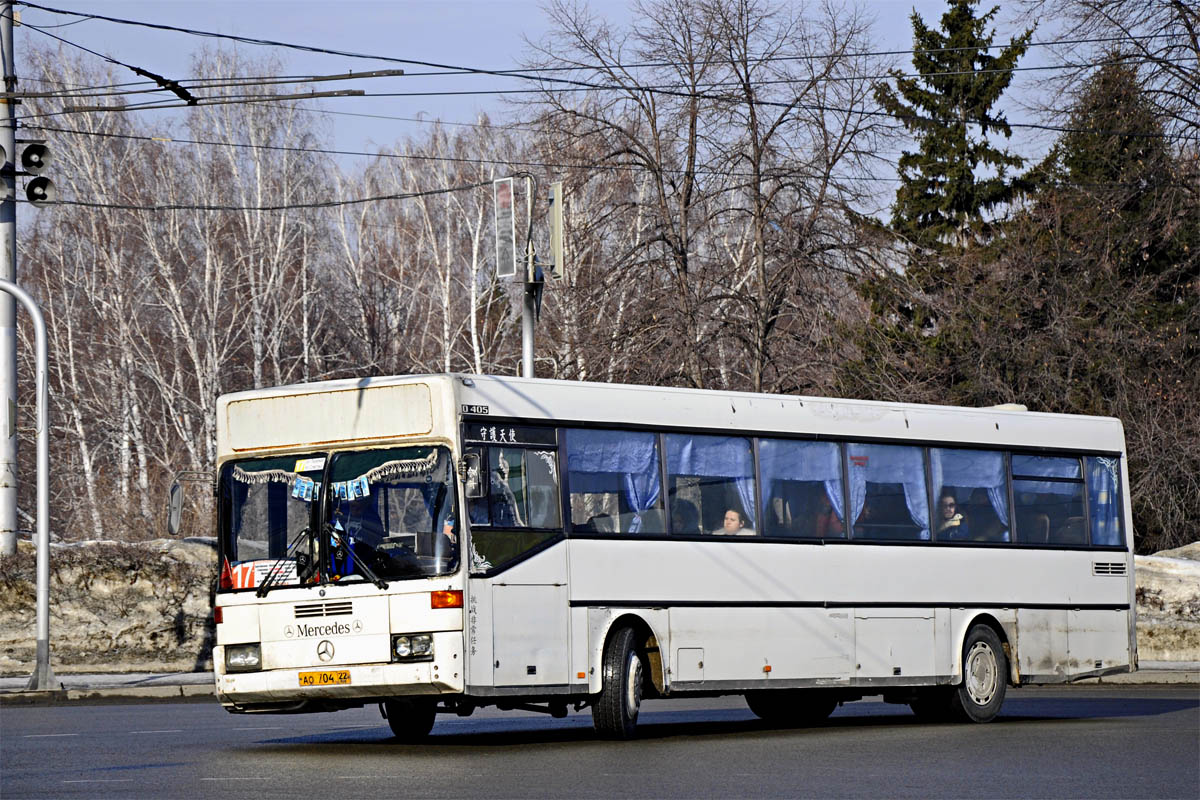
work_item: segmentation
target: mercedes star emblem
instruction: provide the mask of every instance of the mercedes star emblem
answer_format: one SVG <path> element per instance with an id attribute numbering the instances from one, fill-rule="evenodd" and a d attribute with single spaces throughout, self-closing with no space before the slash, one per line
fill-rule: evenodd
<path id="1" fill-rule="evenodd" d="M 333 658 L 334 652 L 334 646 L 332 642 L 328 640 L 322 640 L 317 646 L 317 657 L 323 662 L 328 662 Z"/>
<path id="2" fill-rule="evenodd" d="M 295 634 L 294 628 L 290 625 L 285 627 L 284 634 L 286 638 L 293 638 Z"/>
<path id="3" fill-rule="evenodd" d="M 361 620 L 355 620 L 353 623 L 353 631 L 360 634 L 363 628 L 363 624 Z"/>

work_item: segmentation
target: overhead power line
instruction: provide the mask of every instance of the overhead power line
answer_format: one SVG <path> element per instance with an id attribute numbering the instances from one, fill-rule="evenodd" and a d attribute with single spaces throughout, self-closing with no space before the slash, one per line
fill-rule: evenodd
<path id="1" fill-rule="evenodd" d="M 328 48 L 260 38 L 221 33 L 48 7 L 30 2 L 21 2 L 25 6 L 53 13 L 77 16 L 120 24 L 163 30 L 260 46 L 277 47 L 315 53 L 415 65 L 467 74 L 476 74 L 515 78 L 543 83 L 558 83 L 583 88 L 606 90 L 618 90 L 626 87 L 537 74 L 538 69 L 508 70 L 486 69 Z M 1151 39 L 1173 36 L 1173 34 L 1155 34 L 1143 37 L 1095 37 L 1087 39 L 1068 39 L 1031 43 L 1026 46 L 1044 46 L 1141 39 Z M 859 57 L 909 54 L 916 52 L 950 52 L 974 48 L 957 48 L 881 51 L 840 55 L 844 57 Z M 688 98 L 705 97 L 696 93 L 659 88 L 652 90 L 657 93 Z M 792 107 L 793 103 L 777 101 L 753 101 L 764 106 Z M 818 60 L 833 56 L 829 54 L 822 56 L 814 55 L 796 56 L 800 58 Z M 999 48 L 1007 45 L 992 45 L 989 49 Z M 472 94 L 467 92 L 455 92 L 450 94 Z M 410 94 L 385 96 L 415 96 Z"/>
<path id="2" fill-rule="evenodd" d="M 185 139 L 171 137 L 69 129 L 49 126 L 29 126 L 32 130 L 116 139 L 151 142 L 162 144 L 176 144 L 258 150 L 294 152 L 324 155 L 361 156 L 383 159 L 391 159 L 515 167 L 569 170 L 591 170 L 612 172 L 635 171 L 645 168 L 634 163 L 600 164 L 594 162 L 570 163 L 539 162 L 514 159 L 494 159 L 412 153 L 350 151 L 346 150 L 279 145 L 268 145 L 239 142 Z M 737 178 L 772 177 L 790 177 L 797 174 L 796 170 L 784 171 L 774 174 L 770 170 L 757 176 L 753 173 L 723 170 L 696 169 L 692 172 L 698 175 L 716 175 Z M 856 181 L 894 183 L 901 180 L 898 175 L 889 177 L 832 175 L 833 179 L 846 182 Z M 1089 184 L 1073 183 L 1069 185 L 1081 187 L 1140 185 L 1135 183 L 1119 183 L 1109 182 Z M 664 168 L 663 173 L 681 174 L 684 170 Z M 482 182 L 464 188 L 487 184 Z M 369 202 L 370 198 L 360 202 Z"/>
<path id="3" fill-rule="evenodd" d="M 38 26 L 27 25 L 27 27 L 60 42 L 84 51 L 114 65 L 120 66 L 152 81 L 162 88 L 175 94 L 187 105 L 196 105 L 196 98 L 192 95 L 177 82 L 136 66 L 128 64 L 49 32 Z"/>
<path id="4" fill-rule="evenodd" d="M 491 185 L 491 181 L 483 181 L 452 187 L 358 198 L 305 203 L 251 206 L 203 204 L 160 204 L 148 205 L 98 202 L 93 201 L 61 199 L 42 203 L 42 205 L 69 205 L 82 207 L 155 212 L 166 211 L 238 212 L 242 211 L 265 212 L 276 212 L 305 209 L 317 209 L 358 205 L 375 202 L 404 200 L 468 190 Z"/>
<path id="5" fill-rule="evenodd" d="M 591 65 L 567 65 L 563 66 L 513 69 L 487 69 L 401 58 L 232 34 L 228 34 L 183 27 L 50 7 L 23 0 L 18 0 L 18 4 L 50 13 L 75 16 L 126 25 L 169 31 L 202 37 L 228 40 L 251 45 L 277 47 L 321 54 L 410 64 L 452 71 L 444 74 L 485 74 L 535 80 L 557 80 L 529 74 L 531 72 L 553 72 L 597 69 Z M 972 46 L 922 49 L 866 51 L 843 53 L 807 54 L 791 56 L 753 57 L 751 61 L 790 60 L 822 60 L 834 57 L 868 57 L 973 50 L 980 49 Z M 1044 47 L 1093 43 L 1098 44 L 1122 41 L 1138 41 L 1168 38 L 1182 38 L 1182 34 L 1164 33 L 1135 36 L 1128 35 L 1046 40 L 1027 43 L 1027 47 Z M 636 68 L 670 66 L 672 62 L 645 62 L 630 64 L 616 63 L 610 66 L 631 69 Z M 733 63 L 729 58 L 698 63 L 706 64 Z M 984 49 L 1003 49 L 1009 45 L 997 44 Z"/>

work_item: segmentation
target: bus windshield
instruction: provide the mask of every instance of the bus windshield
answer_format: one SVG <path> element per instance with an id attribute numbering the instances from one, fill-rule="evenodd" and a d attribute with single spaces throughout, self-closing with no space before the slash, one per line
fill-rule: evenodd
<path id="1" fill-rule="evenodd" d="M 330 469 L 329 503 L 331 524 L 329 571 L 332 580 L 363 579 L 362 570 L 356 568 L 356 560 L 381 579 L 429 576 L 453 572 L 458 563 L 450 453 L 443 447 L 411 447 L 335 453 Z"/>
<path id="2" fill-rule="evenodd" d="M 221 590 L 288 586 L 361 580 L 371 573 L 381 581 L 448 574 L 458 567 L 458 553 L 450 454 L 444 447 L 409 447 L 242 460 L 224 465 L 220 478 L 220 535 L 222 555 Z"/>

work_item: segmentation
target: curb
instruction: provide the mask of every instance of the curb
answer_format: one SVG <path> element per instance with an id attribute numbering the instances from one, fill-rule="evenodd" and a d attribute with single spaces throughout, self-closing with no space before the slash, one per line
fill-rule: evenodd
<path id="1" fill-rule="evenodd" d="M 1078 681 L 1075 685 L 1146 685 L 1179 684 L 1200 684 L 1200 671 L 1188 670 L 1173 671 L 1159 670 L 1150 670 L 1131 673 L 1117 674 Z"/>
<path id="2" fill-rule="evenodd" d="M 215 699 L 215 687 L 208 685 L 173 685 L 167 686 L 66 689 L 46 691 L 31 691 L 25 690 L 4 692 L 0 693 L 0 706 L 30 706 L 72 704 L 105 704 L 136 703 L 151 700 L 166 702 L 208 702 Z"/>

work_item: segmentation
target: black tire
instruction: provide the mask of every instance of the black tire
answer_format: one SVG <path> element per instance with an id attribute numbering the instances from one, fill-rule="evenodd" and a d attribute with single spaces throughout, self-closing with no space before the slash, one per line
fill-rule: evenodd
<path id="1" fill-rule="evenodd" d="M 431 731 L 436 717 L 436 701 L 431 698 L 413 697 L 388 700 L 383 703 L 388 724 L 395 738 L 401 742 L 412 743 L 423 741 Z"/>
<path id="2" fill-rule="evenodd" d="M 963 682 L 950 693 L 949 711 L 957 721 L 981 723 L 989 722 L 997 716 L 1005 698 L 1008 675 L 1007 659 L 1000 638 L 992 628 L 978 623 L 970 629 L 964 643 L 962 664 Z"/>
<path id="3" fill-rule="evenodd" d="M 635 646 L 636 635 L 632 628 L 624 627 L 611 634 L 605 649 L 602 666 L 602 689 L 592 705 L 593 724 L 598 734 L 606 738 L 625 740 L 633 738 L 643 692 L 643 680 L 644 672 L 642 659 Z"/>
<path id="4" fill-rule="evenodd" d="M 802 690 L 763 690 L 747 692 L 745 698 L 748 706 L 754 714 L 765 721 L 778 725 L 797 726 L 806 726 L 818 724 L 826 720 L 836 707 L 838 702 L 836 695 L 827 691 L 816 689 Z"/>

